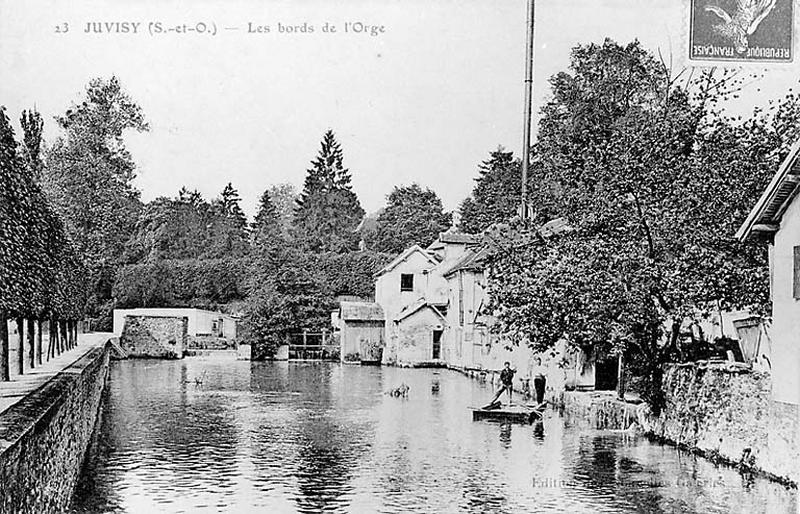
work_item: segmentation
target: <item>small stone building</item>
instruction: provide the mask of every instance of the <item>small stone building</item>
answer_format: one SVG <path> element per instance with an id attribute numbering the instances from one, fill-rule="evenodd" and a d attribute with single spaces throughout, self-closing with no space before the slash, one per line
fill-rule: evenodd
<path id="1" fill-rule="evenodd" d="M 380 305 L 372 302 L 350 301 L 341 301 L 339 310 L 335 313 L 334 324 L 339 330 L 341 349 L 340 353 L 342 361 L 368 363 L 380 363 L 384 345 L 384 328 L 385 324 L 384 313 Z"/>
<path id="2" fill-rule="evenodd" d="M 128 315 L 125 319 L 124 327 L 119 340 L 120 347 L 125 351 L 128 357 L 138 357 L 176 359 L 183 358 L 187 342 L 188 321 L 186 317 Z"/>
<path id="3" fill-rule="evenodd" d="M 140 316 L 162 316 L 183 317 L 187 318 L 188 337 L 193 338 L 201 337 L 226 339 L 232 341 L 236 339 L 237 331 L 236 320 L 233 316 L 216 311 L 193 308 L 135 308 L 133 309 L 113 309 L 113 331 L 117 336 L 122 333 L 125 323 L 125 317 L 133 315 Z"/>

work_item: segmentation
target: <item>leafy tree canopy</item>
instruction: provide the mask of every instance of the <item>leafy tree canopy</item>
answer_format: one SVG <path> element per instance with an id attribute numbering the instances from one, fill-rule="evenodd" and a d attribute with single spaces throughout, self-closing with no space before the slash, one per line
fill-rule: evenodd
<path id="1" fill-rule="evenodd" d="M 423 189 L 419 184 L 413 184 L 409 186 L 399 186 L 394 188 L 387 198 L 387 206 L 382 210 L 377 219 L 375 233 L 367 243 L 368 248 L 378 252 L 399 253 L 409 246 L 416 244 L 426 247 L 438 237 L 439 233 L 448 229 L 452 222 L 452 214 L 444 212 L 441 200 L 435 192 L 428 188 Z"/>
<path id="2" fill-rule="evenodd" d="M 505 250 L 497 251 L 490 288 L 500 325 L 517 339 L 539 349 L 551 348 L 562 337 L 574 346 L 627 354 L 643 384 L 643 392 L 656 409 L 660 404 L 661 363 L 683 356 L 682 329 L 719 308 L 748 306 L 764 309 L 768 295 L 766 248 L 732 238 L 800 127 L 796 98 L 792 96 L 768 112 L 757 112 L 746 121 L 728 119 L 715 107 L 739 89 L 742 80 L 729 72 L 706 71 L 698 77 L 675 75 L 635 42 L 625 46 L 609 41 L 574 48 L 570 70 L 551 78 L 553 97 L 543 110 L 536 150 L 543 164 L 531 195 L 539 209 L 538 224 L 555 215 L 568 219 L 572 232 L 544 238 L 529 227 L 520 226 L 506 234 Z"/>
<path id="3" fill-rule="evenodd" d="M 22 123 L 24 132 L 23 145 L 18 145 L 4 108 L 0 107 L 0 314 L 33 318 L 53 317 L 75 319 L 82 315 L 86 302 L 85 269 L 77 253 L 67 237 L 63 223 L 50 206 L 35 178 L 38 167 L 37 149 L 41 147 L 41 116 L 35 112 L 23 112 Z"/>
<path id="4" fill-rule="evenodd" d="M 65 222 L 69 235 L 80 253 L 93 268 L 118 262 L 133 231 L 140 207 L 139 194 L 131 182 L 135 176 L 135 164 L 124 144 L 123 134 L 129 130 L 148 131 L 142 110 L 124 90 L 115 76 L 108 80 L 97 79 L 90 81 L 83 101 L 70 107 L 64 115 L 56 119 L 64 131 L 47 154 L 43 176 L 43 185 L 48 197 Z"/>
<path id="5" fill-rule="evenodd" d="M 175 198 L 160 197 L 145 205 L 136 223 L 136 230 L 127 245 L 125 261 L 129 263 L 157 259 L 201 259 L 234 258 L 246 255 L 249 249 L 247 222 L 239 204 L 238 192 L 228 183 L 220 197 L 208 202 L 197 190 L 191 191 L 183 187 Z"/>

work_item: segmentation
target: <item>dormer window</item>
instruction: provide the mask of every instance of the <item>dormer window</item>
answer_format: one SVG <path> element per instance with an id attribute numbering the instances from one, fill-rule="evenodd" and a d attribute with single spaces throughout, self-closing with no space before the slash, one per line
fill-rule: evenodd
<path id="1" fill-rule="evenodd" d="M 414 274 L 401 274 L 400 281 L 400 288 L 401 292 L 414 291 Z"/>

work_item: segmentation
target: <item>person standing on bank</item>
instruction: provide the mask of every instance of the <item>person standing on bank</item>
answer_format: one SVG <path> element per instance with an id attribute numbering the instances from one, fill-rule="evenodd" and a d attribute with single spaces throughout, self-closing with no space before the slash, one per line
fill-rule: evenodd
<path id="1" fill-rule="evenodd" d="M 509 403 L 512 401 L 513 383 L 513 378 L 516 371 L 515 369 L 511 369 L 510 362 L 506 361 L 500 375 L 501 388 L 497 392 L 495 396 L 492 400 L 489 405 L 494 404 L 499 399 L 503 392 L 508 391 Z"/>
<path id="2" fill-rule="evenodd" d="M 537 406 L 543 403 L 546 383 L 546 370 L 542 363 L 541 357 L 537 357 L 535 360 L 535 365 L 532 371 L 535 393 Z"/>

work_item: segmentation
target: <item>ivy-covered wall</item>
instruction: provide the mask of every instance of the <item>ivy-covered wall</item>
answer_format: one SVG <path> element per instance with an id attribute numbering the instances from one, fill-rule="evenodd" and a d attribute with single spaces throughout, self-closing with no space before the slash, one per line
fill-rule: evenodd
<path id="1" fill-rule="evenodd" d="M 734 364 L 700 362 L 696 363 L 666 365 L 663 386 L 666 397 L 666 406 L 657 418 L 642 409 L 638 420 L 647 434 L 703 452 L 710 457 L 718 457 L 729 462 L 762 471 L 797 484 L 800 480 L 800 451 L 798 447 L 800 427 L 798 405 L 774 401 L 771 392 L 771 376 L 767 373 L 755 372 Z"/>

